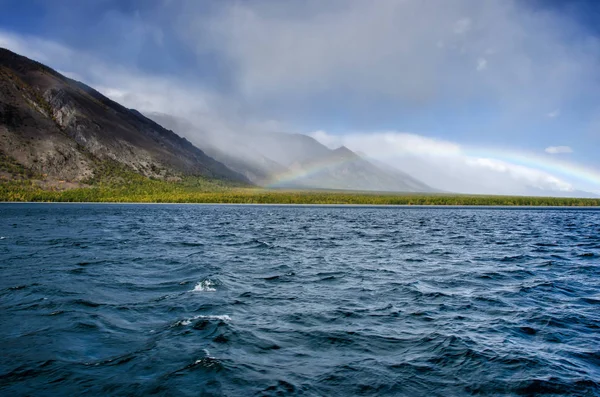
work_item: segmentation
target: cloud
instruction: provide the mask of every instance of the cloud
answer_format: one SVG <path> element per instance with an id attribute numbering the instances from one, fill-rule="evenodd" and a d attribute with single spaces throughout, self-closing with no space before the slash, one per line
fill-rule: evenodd
<path id="1" fill-rule="evenodd" d="M 476 71 L 482 71 L 486 69 L 487 67 L 487 60 L 484 58 L 479 58 L 477 61 Z"/>
<path id="2" fill-rule="evenodd" d="M 560 116 L 560 109 L 557 109 L 551 112 L 547 113 L 547 117 L 550 118 L 556 118 Z"/>
<path id="3" fill-rule="evenodd" d="M 275 121 L 271 120 L 266 121 L 243 117 L 236 113 L 237 105 L 228 98 L 195 82 L 183 81 L 174 76 L 152 74 L 130 67 L 109 63 L 95 54 L 84 51 L 78 51 L 56 42 L 32 36 L 24 36 L 0 30 L 0 46 L 50 66 L 68 77 L 75 79 L 91 86 L 111 99 L 127 107 L 148 113 L 158 112 L 187 118 L 207 129 L 229 131 L 244 128 L 263 128 L 267 130 L 274 128 Z"/>
<path id="4" fill-rule="evenodd" d="M 600 43 L 588 35 L 582 40 L 572 40 L 578 27 L 571 21 L 553 12 L 530 8 L 522 2 L 503 0 L 480 2 L 475 6 L 471 0 L 445 0 L 419 1 L 383 0 L 371 2 L 363 0 L 286 2 L 260 1 L 225 3 L 216 13 L 204 17 L 193 11 L 182 18 L 187 21 L 184 33 L 200 54 L 212 51 L 222 55 L 232 67 L 239 94 L 258 103 L 283 100 L 295 104 L 334 94 L 345 96 L 344 103 L 359 95 L 361 106 L 380 99 L 418 106 L 444 101 L 453 104 L 482 99 L 495 104 L 503 111 L 524 108 L 540 112 L 590 90 L 589 84 L 596 72 Z M 476 72 L 487 71 L 473 77 L 473 58 Z"/>
<path id="5" fill-rule="evenodd" d="M 463 18 L 455 22 L 454 29 L 454 33 L 457 34 L 464 34 L 468 32 L 471 28 L 472 24 L 472 21 L 468 18 Z"/>
<path id="6" fill-rule="evenodd" d="M 467 150 L 457 143 L 426 137 L 420 135 L 395 131 L 375 132 L 362 132 L 340 135 L 329 134 L 324 131 L 316 131 L 310 135 L 331 148 L 344 145 L 353 150 L 365 153 L 368 157 L 383 161 L 405 171 L 431 185 L 444 190 L 464 193 L 497 194 L 538 194 L 542 191 L 557 192 L 571 192 L 575 187 L 569 182 L 545 171 L 493 158 L 470 155 Z"/>
<path id="7" fill-rule="evenodd" d="M 350 145 L 363 152 L 382 158 L 388 158 L 396 156 L 406 155 L 439 156 L 444 157 L 457 155 L 461 153 L 460 145 L 441 140 L 426 137 L 415 134 L 392 131 L 361 133 L 354 133 L 339 135 L 332 135 L 322 130 L 308 134 L 330 148 L 334 148 L 344 145 Z"/>
<path id="8" fill-rule="evenodd" d="M 75 54 L 72 50 L 65 46 L 50 40 L 46 40 L 35 36 L 24 36 L 1 30 L 0 31 L 0 47 L 9 49 L 13 51 L 42 63 L 48 64 L 59 59 L 69 59 L 73 58 Z"/>
<path id="9" fill-rule="evenodd" d="M 573 151 L 571 147 L 567 146 L 550 146 L 545 149 L 545 152 L 551 154 L 558 154 L 573 153 Z"/>

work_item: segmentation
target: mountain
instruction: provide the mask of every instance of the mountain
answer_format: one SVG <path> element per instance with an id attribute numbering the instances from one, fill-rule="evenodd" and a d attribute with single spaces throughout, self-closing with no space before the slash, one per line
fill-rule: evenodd
<path id="1" fill-rule="evenodd" d="M 307 165 L 316 160 L 327 156 L 331 154 L 331 150 L 313 138 L 303 134 L 294 134 L 274 132 L 260 132 L 244 137 L 247 145 L 276 162 L 286 167 L 294 167 Z"/>
<path id="2" fill-rule="evenodd" d="M 308 135 L 270 132 L 207 131 L 182 118 L 159 113 L 150 113 L 148 117 L 186 137 L 211 156 L 224 163 L 230 168 L 243 174 L 254 183 L 258 185 L 291 188 L 306 188 L 406 192 L 434 192 L 435 190 L 405 173 L 382 163 L 376 163 L 344 147 L 332 150 Z"/>
<path id="3" fill-rule="evenodd" d="M 292 187 L 298 184 L 308 187 L 327 189 L 326 188 L 352 190 L 405 192 L 433 192 L 432 188 L 399 171 L 393 172 L 378 166 L 344 146 L 342 146 L 303 163 L 295 171 L 303 176 L 299 178 L 282 184 L 282 186 L 288 185 Z"/>
<path id="4" fill-rule="evenodd" d="M 142 175 L 163 179 L 194 175 L 245 183 L 249 182 L 248 178 L 210 157 L 187 140 L 168 130 L 134 110 L 128 109 L 102 95 L 90 87 L 62 75 L 48 67 L 0 47 L 0 165 L 15 164 L 38 174 L 44 174 L 48 177 L 73 181 L 82 181 L 96 175 L 100 165 L 106 162 L 116 162 Z"/>
<path id="5" fill-rule="evenodd" d="M 357 153 L 362 157 L 393 177 L 394 178 L 400 180 L 408 186 L 409 191 L 422 192 L 434 192 L 441 193 L 444 191 L 437 189 L 433 188 L 429 186 L 423 182 L 413 177 L 407 173 L 396 168 L 382 161 L 372 158 L 368 157 L 362 153 Z"/>
<path id="6" fill-rule="evenodd" d="M 309 188 L 384 191 L 395 192 L 434 192 L 434 189 L 402 172 L 391 172 L 375 164 L 347 148 L 345 146 L 332 150 L 311 137 L 303 134 L 273 133 L 254 134 L 247 144 L 263 155 L 270 158 L 288 169 L 284 175 L 274 175 L 270 178 L 277 186 L 293 188 Z"/>

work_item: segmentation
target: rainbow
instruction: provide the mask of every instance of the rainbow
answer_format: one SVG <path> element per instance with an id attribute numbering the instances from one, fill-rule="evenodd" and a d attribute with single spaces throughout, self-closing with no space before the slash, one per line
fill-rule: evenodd
<path id="1" fill-rule="evenodd" d="M 320 173 L 333 168 L 363 160 L 361 157 L 354 157 L 350 158 L 341 156 L 336 158 L 329 158 L 311 163 L 304 168 L 293 168 L 288 171 L 279 174 L 275 176 L 265 184 L 265 187 L 272 188 L 282 187 L 293 182 L 299 182 L 303 180 L 314 176 Z"/>
<path id="2" fill-rule="evenodd" d="M 463 147 L 459 153 L 451 153 L 450 156 L 461 155 L 470 158 L 487 158 L 546 172 L 551 175 L 557 177 L 568 178 L 567 182 L 571 183 L 575 181 L 587 183 L 586 189 L 595 189 L 600 192 L 600 171 L 592 168 L 555 158 L 556 155 L 541 155 L 533 153 L 510 150 L 470 147 Z M 341 157 L 315 162 L 304 168 L 296 168 L 277 175 L 267 182 L 264 186 L 272 188 L 281 187 L 293 182 L 298 182 L 316 175 L 326 170 L 354 162 L 360 158 L 349 158 Z"/>

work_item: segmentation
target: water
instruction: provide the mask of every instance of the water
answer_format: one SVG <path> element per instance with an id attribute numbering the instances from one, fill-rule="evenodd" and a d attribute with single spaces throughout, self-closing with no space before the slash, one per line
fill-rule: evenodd
<path id="1" fill-rule="evenodd" d="M 237 206 L 167 205 L 71 205 L 19 204 L 0 207 L 0 395 L 27 395 L 335 395 L 600 395 L 600 210 Z"/>

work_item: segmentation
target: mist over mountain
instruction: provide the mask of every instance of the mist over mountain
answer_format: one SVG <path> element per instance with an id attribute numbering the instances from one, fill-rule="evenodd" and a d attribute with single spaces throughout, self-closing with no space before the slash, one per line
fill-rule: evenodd
<path id="1" fill-rule="evenodd" d="M 365 190 L 411 192 L 429 192 L 431 188 L 403 174 L 386 172 L 345 147 L 332 150 L 307 135 L 266 132 L 247 134 L 199 129 L 187 120 L 155 112 L 148 118 L 136 110 L 128 109 L 104 96 L 89 86 L 68 78 L 41 64 L 1 48 L 0 53 L 0 127 L 2 135 L 0 150 L 7 163 L 16 163 L 37 174 L 51 179 L 81 182 L 94 177 L 103 161 L 116 162 L 141 175 L 161 179 L 177 179 L 184 175 L 195 175 L 238 182 L 246 182 L 269 187 Z M 192 138 L 193 142 L 179 136 L 178 133 Z M 10 173 L 4 171 L 4 177 L 10 178 Z"/>
<path id="2" fill-rule="evenodd" d="M 241 173 L 257 185 L 287 188 L 308 188 L 403 192 L 432 192 L 436 190 L 408 175 L 389 166 L 380 166 L 343 146 L 332 150 L 308 135 L 277 132 L 253 132 L 209 131 L 196 126 L 188 120 L 161 113 L 148 113 L 148 117 L 176 132 L 185 136 L 204 151 L 237 172 Z"/>
<path id="3" fill-rule="evenodd" d="M 187 137 L 197 146 L 210 156 L 225 164 L 231 169 L 242 174 L 251 181 L 258 185 L 268 184 L 272 176 L 285 172 L 286 168 L 282 165 L 264 156 L 240 139 L 238 135 L 224 131 L 216 132 L 196 127 L 188 120 L 162 113 L 154 112 L 146 115 L 151 119 L 171 130 Z"/>

